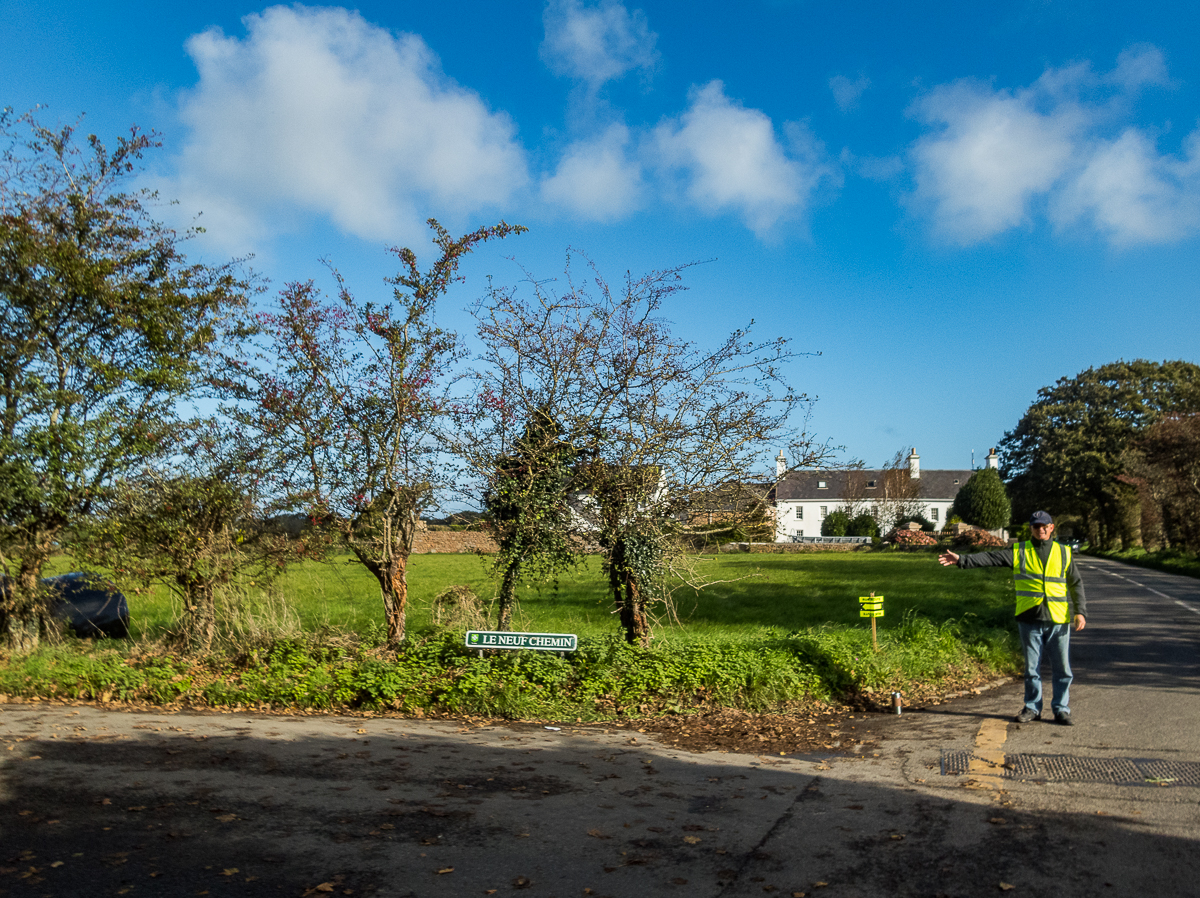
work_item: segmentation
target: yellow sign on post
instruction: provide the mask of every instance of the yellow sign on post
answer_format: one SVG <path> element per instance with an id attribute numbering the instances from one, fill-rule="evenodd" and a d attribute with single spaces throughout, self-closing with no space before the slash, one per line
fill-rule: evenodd
<path id="1" fill-rule="evenodd" d="M 872 637 L 873 647 L 877 653 L 878 649 L 876 619 L 885 615 L 883 606 L 884 596 L 876 596 L 873 591 L 868 597 L 859 597 L 860 607 L 860 617 L 867 617 L 871 618 Z"/>

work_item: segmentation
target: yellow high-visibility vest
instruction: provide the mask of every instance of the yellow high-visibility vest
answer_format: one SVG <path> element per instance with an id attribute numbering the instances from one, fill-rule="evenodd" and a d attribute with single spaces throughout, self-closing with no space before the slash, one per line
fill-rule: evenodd
<path id="1" fill-rule="evenodd" d="M 1072 553 L 1070 548 L 1060 543 L 1053 544 L 1044 570 L 1036 548 L 1032 542 L 1022 541 L 1013 546 L 1013 571 L 1016 596 L 1016 614 L 1018 615 L 1047 601 L 1052 622 L 1062 624 L 1068 622 L 1068 589 L 1065 574 L 1071 562 Z"/>

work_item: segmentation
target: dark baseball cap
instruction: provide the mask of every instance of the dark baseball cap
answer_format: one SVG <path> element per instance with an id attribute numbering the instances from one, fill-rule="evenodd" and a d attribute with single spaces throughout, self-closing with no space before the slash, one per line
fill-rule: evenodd
<path id="1" fill-rule="evenodd" d="M 1036 511 L 1031 515 L 1030 522 L 1031 525 L 1044 525 L 1053 524 L 1053 519 L 1046 511 Z"/>

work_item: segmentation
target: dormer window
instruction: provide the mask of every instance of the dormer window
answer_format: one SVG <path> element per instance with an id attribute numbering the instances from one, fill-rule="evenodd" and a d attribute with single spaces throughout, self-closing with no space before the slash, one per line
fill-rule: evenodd
<path id="1" fill-rule="evenodd" d="M 827 482 L 823 480 L 818 481 L 818 489 L 827 489 Z"/>
<path id="2" fill-rule="evenodd" d="M 872 488 L 870 489 L 876 488 L 877 483 L 875 480 L 871 480 L 867 482 L 867 488 Z"/>

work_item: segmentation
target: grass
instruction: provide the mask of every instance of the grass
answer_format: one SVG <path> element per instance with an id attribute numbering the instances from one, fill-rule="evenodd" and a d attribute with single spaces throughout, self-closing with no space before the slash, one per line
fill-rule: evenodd
<path id="1" fill-rule="evenodd" d="M 998 570 L 947 571 L 928 554 L 814 553 L 802 555 L 707 555 L 693 557 L 698 576 L 716 583 L 700 591 L 680 585 L 673 595 L 677 620 L 661 617 L 655 636 L 660 639 L 754 640 L 765 628 L 788 632 L 829 624 L 870 627 L 859 615 L 858 597 L 874 592 L 885 597 L 885 616 L 876 622 L 882 632 L 899 626 L 907 613 L 938 621 L 969 618 L 986 627 L 1006 627 L 1011 616 L 1010 575 Z M 382 605 L 376 580 L 360 566 L 343 557 L 330 564 L 304 563 L 293 567 L 267 592 L 248 588 L 243 601 L 266 612 L 272 606 L 285 605 L 303 630 L 338 629 L 369 638 L 381 624 Z M 598 558 L 592 557 L 578 568 L 563 575 L 556 586 L 524 587 L 519 594 L 518 622 L 522 628 L 601 637 L 617 632 Z M 421 555 L 410 558 L 408 621 L 411 633 L 429 631 L 434 596 L 453 584 L 467 584 L 486 602 L 496 591 L 484 559 L 468 555 Z M 173 598 L 164 587 L 129 596 L 134 638 L 161 636 L 179 612 Z M 58 562 L 70 570 L 69 559 Z"/>
<path id="2" fill-rule="evenodd" d="M 1140 547 L 1123 550 L 1106 551 L 1098 549 L 1088 549 L 1088 554 L 1149 568 L 1196 578 L 1200 578 L 1200 556 L 1194 553 L 1176 549 L 1163 549 L 1148 552 Z"/>
<path id="3" fill-rule="evenodd" d="M 1003 570 L 946 571 L 929 554 L 840 554 L 696 556 L 697 575 L 716 583 L 700 592 L 682 585 L 674 594 L 675 615 L 660 615 L 652 649 L 629 647 L 619 638 L 597 559 L 592 558 L 551 587 L 522 590 L 516 624 L 522 629 L 579 634 L 580 651 L 564 657 L 528 652 L 476 656 L 464 649 L 461 633 L 431 626 L 432 597 L 452 584 L 468 584 L 485 600 L 495 592 L 484 559 L 465 555 L 413 556 L 409 570 L 409 643 L 396 657 L 380 655 L 381 603 L 375 582 L 359 565 L 297 565 L 267 591 L 247 586 L 222 615 L 229 624 L 222 647 L 206 659 L 181 659 L 158 648 L 177 611 L 163 589 L 128 596 L 135 630 L 132 644 L 68 644 L 0 662 L 0 694 L 111 699 L 190 705 L 369 708 L 547 719 L 591 719 L 720 705 L 762 709 L 802 700 L 833 699 L 868 704 L 894 688 L 916 697 L 1015 669 L 1010 578 Z M 858 597 L 873 592 L 886 598 L 877 653 L 872 646 L 869 621 L 859 617 Z"/>

